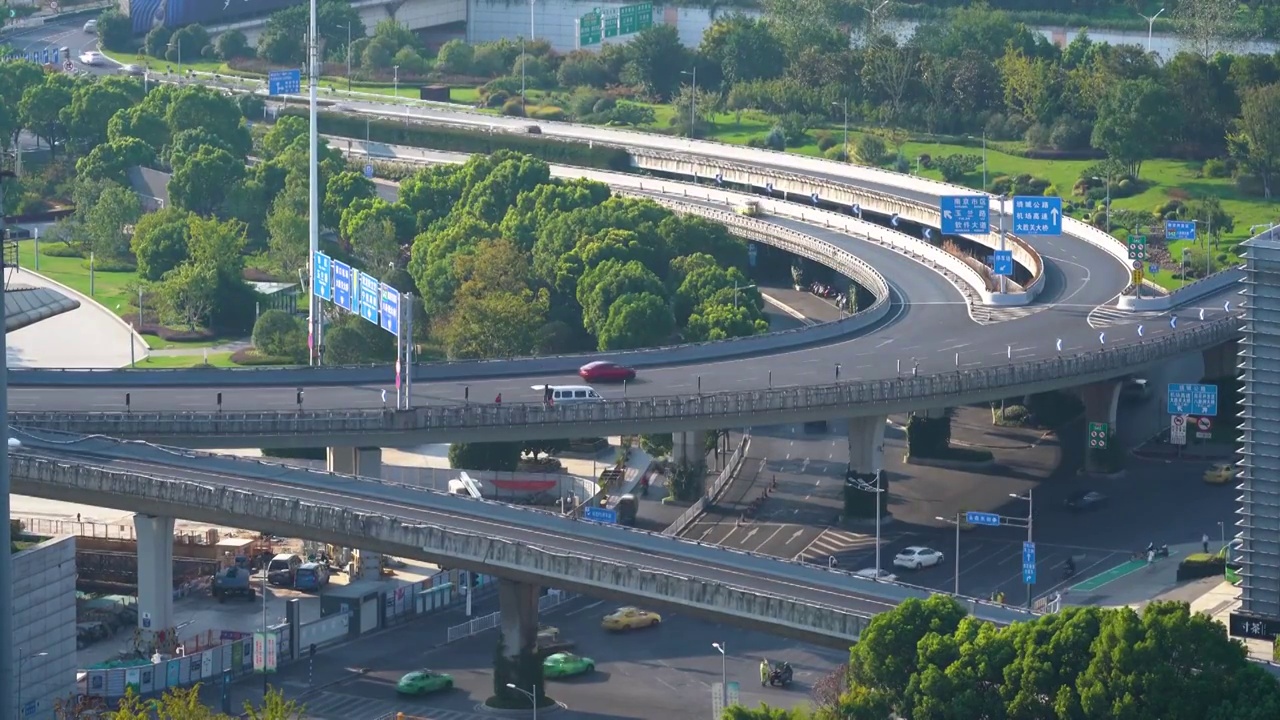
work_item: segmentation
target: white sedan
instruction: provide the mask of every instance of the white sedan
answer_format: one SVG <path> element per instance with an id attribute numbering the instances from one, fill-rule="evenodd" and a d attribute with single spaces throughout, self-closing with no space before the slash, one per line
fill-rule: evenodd
<path id="1" fill-rule="evenodd" d="M 877 579 L 884 582 L 896 582 L 897 576 L 883 569 L 878 571 L 874 568 L 865 568 L 854 573 L 855 576 L 874 580 Z"/>
<path id="2" fill-rule="evenodd" d="M 911 546 L 903 550 L 894 557 L 893 564 L 895 566 L 914 570 L 939 565 L 944 559 L 943 553 L 933 549 L 921 546 Z"/>
<path id="3" fill-rule="evenodd" d="M 105 63 L 105 57 L 102 53 L 94 51 L 89 51 L 80 55 L 79 58 L 80 62 L 86 65 L 94 66 L 98 66 Z"/>

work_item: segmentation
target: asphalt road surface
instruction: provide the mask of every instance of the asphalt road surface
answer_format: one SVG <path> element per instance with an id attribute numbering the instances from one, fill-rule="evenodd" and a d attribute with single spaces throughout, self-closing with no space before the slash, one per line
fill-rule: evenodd
<path id="1" fill-rule="evenodd" d="M 740 682 L 741 704 L 754 707 L 763 701 L 782 708 L 808 703 L 811 684 L 834 668 L 847 654 L 668 614 L 658 628 L 617 635 L 603 632 L 598 623 L 614 606 L 581 597 L 543 614 L 542 622 L 559 628 L 562 636 L 577 643 L 574 652 L 596 660 L 597 672 L 583 678 L 548 682 L 548 694 L 568 708 L 555 716 L 576 720 L 600 718 L 664 718 L 668 720 L 705 720 L 711 710 L 711 687 L 721 679 L 722 658 L 711 643 L 727 643 L 724 672 L 730 682 Z M 325 720 L 371 720 L 389 712 L 403 712 L 448 720 L 470 720 L 481 712 L 477 706 L 493 693 L 492 665 L 497 633 L 493 630 L 441 647 L 432 647 L 442 631 L 443 622 L 429 620 L 381 633 L 332 651 L 362 668 L 364 673 L 306 698 L 307 715 Z M 394 694 L 394 684 L 405 672 L 426 667 L 453 675 L 456 690 L 423 698 L 401 699 Z M 761 688 L 757 681 L 760 658 L 791 661 L 796 673 L 796 683 L 788 689 Z M 298 696 L 305 692 L 305 681 L 293 680 L 280 683 L 288 694 Z"/>

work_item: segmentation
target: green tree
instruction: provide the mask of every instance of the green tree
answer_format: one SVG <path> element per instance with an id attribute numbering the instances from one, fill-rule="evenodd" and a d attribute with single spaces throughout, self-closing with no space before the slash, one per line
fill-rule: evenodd
<path id="1" fill-rule="evenodd" d="M 153 108 L 144 104 L 131 107 L 113 114 L 107 124 L 107 141 L 118 142 L 127 138 L 140 140 L 150 146 L 154 154 L 160 153 L 168 144 L 170 137 L 169 128 L 163 116 Z"/>
<path id="2" fill-rule="evenodd" d="M 80 179 L 107 180 L 122 184 L 128 183 L 127 170 L 139 166 L 155 166 L 157 158 L 154 150 L 148 145 L 140 140 L 130 137 L 125 137 L 118 140 L 99 144 L 86 156 L 76 160 L 76 170 Z"/>
<path id="3" fill-rule="evenodd" d="M 352 234 L 348 239 L 352 247 L 352 251 L 366 270 L 380 277 L 399 264 L 400 246 L 397 240 L 395 226 L 390 220 L 379 218 L 369 211 L 365 211 L 348 227 Z"/>
<path id="4" fill-rule="evenodd" d="M 230 716 L 214 711 L 203 704 L 200 698 L 200 684 L 187 688 L 176 688 L 168 690 L 158 699 L 144 700 L 130 687 L 115 709 L 107 712 L 105 716 L 111 720 L 231 720 Z M 255 706 L 247 701 L 244 706 L 244 715 L 252 720 L 302 720 L 305 708 L 294 700 L 286 700 L 282 692 L 273 688 L 267 692 L 261 705 Z"/>
<path id="5" fill-rule="evenodd" d="M 192 330 L 209 324 L 218 302 L 218 279 L 216 267 L 209 263 L 187 262 L 166 273 L 158 288 L 158 296 L 162 311 L 169 320 L 181 322 Z"/>
<path id="6" fill-rule="evenodd" d="M 1280 166 L 1280 84 L 1271 84 L 1255 89 L 1244 96 L 1235 132 L 1229 138 L 1233 155 L 1239 159 L 1249 171 L 1255 174 L 1262 183 L 1265 198 L 1269 200 L 1273 197 L 1273 182 Z"/>
<path id="7" fill-rule="evenodd" d="M 299 318 L 280 310 L 269 310 L 260 316 L 254 326 L 252 337 L 253 346 L 261 353 L 268 356 L 298 359 L 305 356 L 307 333 L 304 324 Z"/>
<path id="8" fill-rule="evenodd" d="M 242 31 L 233 29 L 220 33 L 216 40 L 216 49 L 218 57 L 225 61 L 236 59 L 253 57 L 253 51 L 249 44 L 245 35 Z"/>
<path id="9" fill-rule="evenodd" d="M 481 442 L 479 443 L 454 443 L 450 445 L 448 455 L 450 466 L 456 469 L 511 472 L 517 469 L 522 450 L 521 442 Z"/>
<path id="10" fill-rule="evenodd" d="M 683 79 L 682 71 L 692 71 L 691 55 L 681 42 L 674 26 L 659 24 L 647 28 L 636 35 L 627 46 L 628 60 L 623 72 L 623 81 L 641 86 L 650 94 L 660 99 L 667 99 L 677 90 Z"/>
<path id="11" fill-rule="evenodd" d="M 190 238 L 190 215 L 185 211 L 171 207 L 143 215 L 137 222 L 130 246 L 136 259 L 139 278 L 154 283 L 188 259 L 188 246 Z"/>
<path id="12" fill-rule="evenodd" d="M 279 118 L 275 124 L 264 134 L 260 143 L 262 155 L 269 160 L 274 159 L 282 154 L 301 139 L 308 137 L 309 128 L 307 122 L 304 118 L 292 115 L 286 115 Z M 301 141 L 305 144 L 305 140 Z"/>
<path id="13" fill-rule="evenodd" d="M 449 215 L 455 205 L 460 201 L 465 181 L 459 166 L 451 165 L 437 165 L 421 169 L 400 183 L 400 202 L 404 204 L 414 216 L 415 224 L 415 235 L 424 232 L 437 221 Z"/>
<path id="14" fill-rule="evenodd" d="M 229 191 L 246 175 L 243 162 L 221 148 L 202 146 L 191 156 L 183 158 L 183 163 L 175 165 L 168 187 L 171 200 L 179 206 L 201 215 L 210 215 L 221 207 Z"/>
<path id="15" fill-rule="evenodd" d="M 136 101 L 121 89 L 101 83 L 87 83 L 76 87 L 73 91 L 70 104 L 61 111 L 60 116 L 63 124 L 67 129 L 69 139 L 85 150 L 108 140 L 108 123 L 117 112 L 132 107 Z"/>
<path id="16" fill-rule="evenodd" d="M 555 216 L 580 208 L 594 207 L 608 199 L 612 193 L 607 185 L 586 179 L 574 179 L 561 182 L 555 181 L 541 184 L 531 190 L 521 192 L 502 220 L 500 227 L 503 237 L 511 239 L 523 250 L 532 251 L 537 238 L 537 230 Z"/>
<path id="17" fill-rule="evenodd" d="M 577 286 L 577 299 L 583 311 L 584 325 L 587 331 L 599 338 L 603 330 L 606 321 L 612 314 L 615 303 L 625 295 L 635 294 L 640 295 L 648 294 L 662 299 L 665 293 L 660 279 L 641 263 L 634 260 L 626 263 L 615 260 L 608 260 L 584 274 Z M 637 308 L 647 308 L 647 300 Z M 616 327 L 615 332 L 622 331 Z"/>
<path id="18" fill-rule="evenodd" d="M 310 18 L 309 9 L 305 4 L 292 6 L 276 12 L 269 17 L 259 44 L 259 51 L 263 58 L 272 62 L 297 66 L 305 60 L 302 41 L 308 31 Z M 366 28 L 357 10 L 348 3 L 341 0 L 321 0 L 317 5 L 317 27 L 321 45 L 331 53 L 344 53 L 349 29 L 352 38 L 362 38 L 366 33 Z"/>
<path id="19" fill-rule="evenodd" d="M 109 10 L 100 14 L 97 19 L 97 33 L 101 42 L 106 49 L 118 52 L 131 52 L 135 50 L 133 39 L 133 31 L 132 22 L 129 16 L 114 10 Z"/>
<path id="20" fill-rule="evenodd" d="M 394 337 L 377 326 L 364 320 L 357 315 L 344 314 L 326 328 L 324 339 L 324 362 L 328 365 L 347 365 L 391 361 L 394 357 Z"/>
<path id="21" fill-rule="evenodd" d="M 376 198 L 376 189 L 373 183 L 359 172 L 345 171 L 330 177 L 326 185 L 322 206 L 322 223 L 328 228 L 337 228 L 341 219 L 343 211 L 358 200 Z"/>
<path id="22" fill-rule="evenodd" d="M 166 121 L 174 135 L 185 129 L 200 128 L 222 141 L 229 152 L 243 161 L 252 147 L 251 137 L 243 123 L 243 117 L 234 99 L 216 90 L 197 85 L 185 85 L 174 92 L 166 113 Z"/>
<path id="23" fill-rule="evenodd" d="M 1134 177 L 1139 175 L 1143 161 L 1154 156 L 1166 141 L 1166 109 L 1171 101 L 1167 91 L 1150 78 L 1127 80 L 1114 85 L 1099 104 L 1097 121 L 1093 128 L 1091 142 L 1093 146 L 1107 153 L 1109 157 L 1127 166 Z"/>
<path id="24" fill-rule="evenodd" d="M 199 61 L 205 48 L 210 46 L 210 37 L 208 31 L 198 24 L 189 24 L 175 30 L 166 47 L 164 58 L 169 61 L 180 64 Z"/>
<path id="25" fill-rule="evenodd" d="M 441 46 L 437 56 L 437 66 L 442 72 L 463 75 L 471 74 L 474 60 L 474 49 L 471 45 L 460 39 L 452 39 Z"/>
<path id="26" fill-rule="evenodd" d="M 736 13 L 727 17 L 718 17 L 704 32 L 698 53 L 719 69 L 725 85 L 729 86 L 758 79 L 769 79 L 779 76 L 785 67 L 785 54 L 782 45 L 770 28 L 766 20 L 749 17 L 740 13 Z"/>
<path id="27" fill-rule="evenodd" d="M 658 434 L 645 434 L 640 436 L 640 441 L 641 449 L 651 456 L 656 458 L 670 455 L 673 449 L 673 435 L 670 433 L 660 433 Z"/>
<path id="28" fill-rule="evenodd" d="M 129 189 L 113 183 L 102 192 L 97 201 L 87 212 L 82 230 L 89 250 L 101 258 L 122 261 L 130 259 L 130 235 L 141 215 L 141 206 L 137 195 Z"/>
<path id="29" fill-rule="evenodd" d="M 535 347 L 539 330 L 545 322 L 548 305 L 545 292 L 535 292 L 530 286 L 531 271 L 527 258 L 512 243 L 505 241 L 490 241 L 480 245 L 474 253 L 459 257 L 456 277 L 460 282 L 451 310 L 441 324 L 441 335 L 450 358 L 483 358 L 527 355 Z"/>
<path id="30" fill-rule="evenodd" d="M 268 237 L 268 256 L 277 272 L 290 277 L 300 268 L 306 265 L 309 259 L 309 223 L 306 213 L 309 201 L 306 187 L 299 183 L 289 183 L 284 192 L 277 195 L 266 218 L 265 227 Z"/>
<path id="31" fill-rule="evenodd" d="M 18 103 L 19 123 L 22 127 L 27 128 L 50 145 L 52 154 L 57 155 L 57 144 L 67 139 L 67 128 L 62 116 L 62 110 L 71 104 L 74 84 L 67 75 L 56 73 L 48 76 L 43 83 L 27 87 Z"/>
<path id="32" fill-rule="evenodd" d="M 598 328 L 598 346 L 600 350 L 618 350 L 656 346 L 668 344 L 675 326 L 668 303 L 661 295 L 648 292 L 622 294 L 609 307 L 607 318 Z"/>

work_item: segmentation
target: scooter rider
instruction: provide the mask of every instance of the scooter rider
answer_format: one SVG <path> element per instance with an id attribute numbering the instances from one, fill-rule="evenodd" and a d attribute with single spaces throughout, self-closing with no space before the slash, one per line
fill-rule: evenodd
<path id="1" fill-rule="evenodd" d="M 1073 577 L 1076 572 L 1076 566 L 1073 558 L 1069 556 L 1065 564 L 1065 572 L 1067 577 Z"/>
<path id="2" fill-rule="evenodd" d="M 770 669 L 767 659 L 762 659 L 760 666 L 760 673 L 761 685 L 764 686 L 768 684 Z"/>

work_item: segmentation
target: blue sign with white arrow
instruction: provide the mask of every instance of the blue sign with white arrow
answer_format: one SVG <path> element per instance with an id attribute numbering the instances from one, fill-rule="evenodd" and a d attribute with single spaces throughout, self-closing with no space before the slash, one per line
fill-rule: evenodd
<path id="1" fill-rule="evenodd" d="M 399 336 L 400 304 L 400 294 L 396 289 L 382 282 L 380 289 L 380 324 L 383 329 L 395 335 Z"/>
<path id="2" fill-rule="evenodd" d="M 1013 233 L 1019 235 L 1058 235 L 1062 233 L 1062 198 L 1055 197 L 1016 196 L 1013 200 Z"/>
<path id="3" fill-rule="evenodd" d="M 1036 551 L 1034 542 L 1027 541 L 1023 543 L 1022 564 L 1023 583 L 1031 585 L 1036 583 Z"/>
<path id="4" fill-rule="evenodd" d="M 1000 516 L 994 513 L 969 511 L 971 512 L 966 512 L 965 519 L 968 524 L 988 526 L 1000 526 Z"/>
<path id="5" fill-rule="evenodd" d="M 1166 220 L 1165 227 L 1166 240 L 1195 240 L 1197 236 L 1195 221 Z"/>
<path id="6" fill-rule="evenodd" d="M 608 523 L 613 524 L 617 522 L 617 512 L 614 510 L 589 506 L 583 509 L 583 516 L 585 519 L 603 523 Z"/>
<path id="7" fill-rule="evenodd" d="M 1167 412 L 1172 415 L 1183 415 L 1216 416 L 1218 409 L 1218 389 L 1216 385 L 1206 384 L 1170 383 L 1168 387 L 1167 400 Z"/>
<path id="8" fill-rule="evenodd" d="M 990 229 L 989 214 L 989 200 L 987 196 L 966 195 L 962 196 L 944 196 L 940 197 L 941 231 L 945 234 L 986 234 Z"/>
<path id="9" fill-rule="evenodd" d="M 313 259 L 313 275 L 312 290 L 315 295 L 325 300 L 331 300 L 333 295 L 331 271 L 331 259 L 323 253 L 316 252 Z"/>
<path id="10" fill-rule="evenodd" d="M 1013 275 L 1013 259 L 1011 250 L 997 250 L 993 253 L 992 264 L 994 275 L 1009 277 Z"/>
<path id="11" fill-rule="evenodd" d="M 300 94 L 300 69 L 269 71 L 268 80 L 268 87 L 269 95 Z"/>

